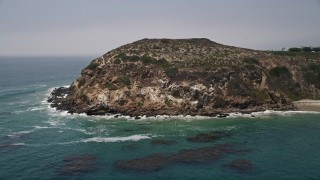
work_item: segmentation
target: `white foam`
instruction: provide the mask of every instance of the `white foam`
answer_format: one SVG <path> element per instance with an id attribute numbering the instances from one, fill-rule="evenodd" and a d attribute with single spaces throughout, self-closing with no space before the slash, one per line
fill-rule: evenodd
<path id="1" fill-rule="evenodd" d="M 55 127 L 42 126 L 30 126 L 33 127 L 36 129 L 46 129 L 53 128 Z"/>
<path id="2" fill-rule="evenodd" d="M 30 111 L 40 111 L 46 109 L 43 107 L 33 107 L 35 108 L 30 108 Z"/>
<path id="3" fill-rule="evenodd" d="M 50 96 L 52 91 L 60 87 L 68 88 L 71 86 L 67 85 L 63 85 L 65 86 L 53 87 L 51 87 L 46 91 L 45 96 L 46 98 Z"/>
<path id="4" fill-rule="evenodd" d="M 19 138 L 23 135 L 28 134 L 36 130 L 34 128 L 33 130 L 29 130 L 14 132 L 12 133 L 7 135 L 7 137 L 12 138 L 10 139 L 15 139 Z"/>
<path id="5" fill-rule="evenodd" d="M 144 139 L 151 139 L 151 137 L 144 135 L 131 135 L 133 136 L 123 137 L 95 137 L 81 140 L 80 142 L 113 142 L 130 141 L 138 141 Z"/>
<path id="6" fill-rule="evenodd" d="M 16 139 L 20 137 L 19 135 L 15 134 L 10 134 L 6 136 L 12 139 Z"/>
<path id="7" fill-rule="evenodd" d="M 41 84 L 39 85 L 35 85 L 35 87 L 47 87 L 47 85 Z"/>
<path id="8" fill-rule="evenodd" d="M 10 145 L 14 146 L 25 146 L 27 144 L 23 143 L 14 143 Z"/>
<path id="9" fill-rule="evenodd" d="M 169 121 L 174 119 L 175 120 L 181 120 L 186 121 L 201 120 L 216 118 L 218 117 L 201 116 L 182 115 L 173 116 L 165 115 L 157 115 L 155 116 L 148 116 L 150 117 L 143 116 L 139 116 L 139 119 L 135 119 L 134 117 L 129 117 L 128 120 L 137 121 L 137 122 L 142 121 L 150 121 L 148 120 L 155 121 Z"/>
<path id="10" fill-rule="evenodd" d="M 56 120 L 48 119 L 50 120 L 43 122 L 55 127 L 60 126 L 66 125 L 65 124 L 65 123 L 58 120 Z"/>
<path id="11" fill-rule="evenodd" d="M 82 117 L 88 118 L 88 120 L 106 120 L 123 119 L 134 119 L 133 117 L 121 115 L 122 114 L 115 114 L 97 115 L 90 115 L 90 116 L 84 113 L 74 113 L 72 114 L 67 112 L 69 111 L 63 111 L 55 109 L 57 108 L 52 108 L 49 103 L 49 105 L 47 107 L 49 115 L 55 117 L 67 117 L 72 119 Z"/>
<path id="12" fill-rule="evenodd" d="M 231 118 L 244 117 L 248 118 L 263 117 L 269 117 L 273 115 L 288 116 L 296 114 L 320 114 L 320 112 L 310 111 L 282 111 L 266 110 L 267 111 L 253 112 L 249 114 L 235 113 L 230 113 L 228 117 L 226 118 Z"/>
<path id="13" fill-rule="evenodd" d="M 46 91 L 45 96 L 48 97 L 52 94 L 51 93 L 55 88 L 56 87 L 52 87 L 50 88 Z"/>
<path id="14" fill-rule="evenodd" d="M 28 134 L 34 131 L 34 128 L 33 130 L 29 130 L 21 131 L 13 133 L 14 134 L 19 135 L 24 134 Z"/>
<path id="15" fill-rule="evenodd" d="M 118 114 L 110 114 L 94 116 L 88 116 L 87 114 L 83 113 L 79 114 L 75 113 L 73 114 L 69 113 L 66 111 L 61 111 L 51 107 L 50 102 L 49 104 L 45 98 L 41 103 L 48 106 L 47 107 L 50 115 L 55 116 L 67 117 L 71 118 L 82 117 L 90 118 L 87 120 L 105 120 L 124 119 L 138 121 L 152 120 L 156 120 L 165 121 L 174 119 L 177 120 L 190 121 L 197 120 L 216 119 L 221 118 L 217 117 L 204 116 L 178 115 L 174 116 L 164 115 L 158 115 L 147 117 L 145 115 L 141 116 L 137 119 L 134 117 Z M 246 114 L 245 114 L 237 112 L 233 113 L 225 113 L 229 115 L 225 118 L 238 118 L 242 117 L 249 118 L 264 117 L 268 117 L 271 115 L 283 115 L 285 116 L 295 114 L 320 114 L 320 112 L 312 111 L 284 111 L 264 110 L 266 111 L 254 112 Z M 47 98 L 54 89 L 59 87 L 55 87 L 48 89 L 48 94 L 47 92 L 46 98 Z M 43 110 L 40 108 L 36 109 L 35 107 L 34 111 L 39 110 Z M 61 86 L 66 88 L 71 87 L 67 85 L 65 86 Z M 53 124 L 51 125 L 57 125 L 53 122 L 49 122 Z M 66 95 L 63 96 L 66 97 Z"/>
<path id="16" fill-rule="evenodd" d="M 21 105 L 30 104 L 30 100 L 22 100 L 24 101 L 12 102 L 11 102 L 7 104 L 11 106 L 12 105 Z"/>
<path id="17" fill-rule="evenodd" d="M 60 129 L 59 132 L 63 132 L 63 130 L 68 130 L 80 132 L 84 134 L 89 135 L 96 134 L 93 132 L 88 132 L 87 130 L 78 128 L 61 127 L 55 127 L 60 123 L 55 122 L 51 122 L 51 124 L 56 125 L 52 127 L 46 126 L 30 126 L 36 129 Z M 61 126 L 61 123 L 60 124 Z"/>
<path id="18" fill-rule="evenodd" d="M 41 102 L 42 105 L 48 105 L 51 104 L 47 102 L 47 97 L 49 96 L 46 96 Z"/>
<path id="19" fill-rule="evenodd" d="M 67 116 L 72 118 L 76 117 L 74 116 L 78 114 L 73 115 L 69 113 L 66 111 L 64 111 L 56 110 L 56 108 L 52 108 L 49 104 L 47 107 L 48 110 L 48 114 L 53 117 L 67 117 Z"/>
<path id="20" fill-rule="evenodd" d="M 159 115 L 146 117 L 145 115 L 143 116 L 138 116 L 139 118 L 137 119 L 134 117 L 127 116 L 119 114 L 112 114 L 93 116 L 89 116 L 84 113 L 78 114 L 71 114 L 66 111 L 61 111 L 57 110 L 54 108 L 49 107 L 52 116 L 56 116 L 67 117 L 71 118 L 84 117 L 88 118 L 88 120 L 107 120 L 122 119 L 126 119 L 130 121 L 137 121 L 135 122 L 144 121 L 154 120 L 159 121 L 169 121 L 173 119 L 177 120 L 181 120 L 189 122 L 191 121 L 198 120 L 217 119 L 221 119 L 218 117 L 202 116 L 196 115 L 198 116 L 184 115 L 171 116 L 167 115 Z M 279 115 L 286 116 L 296 114 L 320 114 L 320 112 L 310 111 L 281 111 L 267 110 L 265 111 L 255 112 L 243 114 L 244 113 L 225 113 L 229 115 L 228 116 L 224 118 L 240 118 L 242 117 L 247 118 L 268 117 L 274 115 Z"/>
<path id="21" fill-rule="evenodd" d="M 14 114 L 18 114 L 17 115 L 28 111 L 26 110 L 21 110 L 17 111 L 14 111 Z"/>
<path id="22" fill-rule="evenodd" d="M 62 128 L 60 129 L 66 130 L 70 130 L 80 132 L 84 134 L 91 135 L 96 133 L 93 132 L 89 132 L 84 129 L 69 128 Z"/>

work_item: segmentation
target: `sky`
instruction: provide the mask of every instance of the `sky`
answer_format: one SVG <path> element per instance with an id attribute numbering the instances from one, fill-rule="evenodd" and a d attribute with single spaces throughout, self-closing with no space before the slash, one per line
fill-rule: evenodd
<path id="1" fill-rule="evenodd" d="M 121 45 L 145 38 L 207 38 L 218 43 L 246 48 L 264 50 L 280 50 L 284 48 L 299 46 L 320 46 L 320 0 L 309 0 L 305 1 L 299 0 L 0 0 L 0 56 L 99 56 Z"/>

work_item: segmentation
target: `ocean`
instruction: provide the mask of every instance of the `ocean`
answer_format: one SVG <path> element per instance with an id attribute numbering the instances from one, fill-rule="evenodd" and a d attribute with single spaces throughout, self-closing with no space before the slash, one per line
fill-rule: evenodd
<path id="1" fill-rule="evenodd" d="M 85 67 L 95 57 L 0 57 L 0 179 L 320 179 L 320 114 L 313 112 L 279 112 L 267 111 L 258 113 L 243 115 L 235 113 L 226 118 L 190 117 L 154 117 L 137 119 L 128 117 L 110 115 L 108 116 L 89 117 L 85 115 L 72 115 L 52 109 L 46 101 L 52 88 L 70 85 L 73 80 L 80 76 L 81 69 Z"/>

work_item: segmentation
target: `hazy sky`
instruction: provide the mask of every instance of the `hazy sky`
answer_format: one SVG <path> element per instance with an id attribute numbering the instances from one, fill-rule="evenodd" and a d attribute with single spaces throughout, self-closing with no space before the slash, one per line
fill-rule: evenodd
<path id="1" fill-rule="evenodd" d="M 286 47 L 301 46 L 305 45 L 320 46 L 320 0 L 314 0 L 181 0 L 50 0 L 0 0 L 0 55 L 30 56 L 35 55 L 41 56 L 50 55 L 90 55 L 99 56 L 120 45 L 144 38 L 183 38 L 204 37 L 219 43 L 255 49 L 272 49 L 276 50 Z"/>

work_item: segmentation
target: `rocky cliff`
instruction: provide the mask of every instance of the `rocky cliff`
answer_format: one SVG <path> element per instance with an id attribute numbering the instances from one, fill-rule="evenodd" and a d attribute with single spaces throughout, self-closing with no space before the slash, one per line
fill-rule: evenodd
<path id="1" fill-rule="evenodd" d="M 134 116 L 143 115 L 199 115 L 214 116 L 218 114 L 232 112 L 245 112 L 260 111 L 268 109 L 279 110 L 295 110 L 292 100 L 297 100 L 305 98 L 320 98 L 319 92 L 320 86 L 320 53 L 314 53 L 258 51 L 218 44 L 207 39 L 144 39 L 117 48 L 92 61 L 87 67 L 83 69 L 79 78 L 73 81 L 69 88 L 59 88 L 53 91 L 48 101 L 59 110 L 66 110 L 72 113 L 86 113 L 90 115 L 102 115 L 108 113 L 117 113 Z"/>

